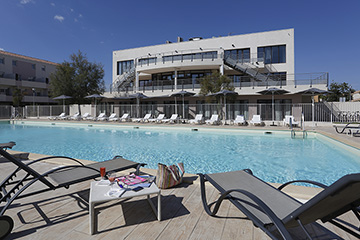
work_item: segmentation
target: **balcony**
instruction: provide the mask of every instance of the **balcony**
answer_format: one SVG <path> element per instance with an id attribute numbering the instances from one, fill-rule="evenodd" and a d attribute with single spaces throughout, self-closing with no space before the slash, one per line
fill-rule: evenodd
<path id="1" fill-rule="evenodd" d="M 214 68 L 214 66 L 220 66 L 222 63 L 222 54 L 216 50 L 211 50 L 207 49 L 199 52 L 199 50 L 194 51 L 194 50 L 174 52 L 168 53 L 163 53 L 155 54 L 155 56 L 150 55 L 148 56 L 138 58 L 137 61 L 136 70 L 142 72 L 150 74 L 155 73 L 161 71 L 173 71 L 175 67 L 184 70 L 189 70 L 198 68 L 200 65 L 203 69 L 210 68 Z"/>

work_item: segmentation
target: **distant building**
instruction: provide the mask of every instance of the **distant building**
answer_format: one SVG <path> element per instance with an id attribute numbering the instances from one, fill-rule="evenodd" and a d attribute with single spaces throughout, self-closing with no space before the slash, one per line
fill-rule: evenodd
<path id="1" fill-rule="evenodd" d="M 360 102 L 360 90 L 356 91 L 353 93 L 352 94 L 352 101 L 355 102 Z"/>
<path id="2" fill-rule="evenodd" d="M 22 103 L 26 104 L 45 104 L 53 102 L 49 97 L 49 78 L 50 74 L 55 72 L 57 64 L 52 62 L 31 57 L 21 55 L 0 50 L 0 104 L 5 105 L 12 105 L 13 99 L 13 93 L 16 88 L 20 89 L 24 95 Z"/>

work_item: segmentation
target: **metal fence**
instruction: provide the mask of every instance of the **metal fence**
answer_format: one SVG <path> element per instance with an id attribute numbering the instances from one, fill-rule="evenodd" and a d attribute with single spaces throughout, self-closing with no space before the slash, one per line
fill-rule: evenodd
<path id="1" fill-rule="evenodd" d="M 92 105 L 68 105 L 64 106 L 60 105 L 50 106 L 27 106 L 19 108 L 15 108 L 11 106 L 0 106 L 0 118 L 4 119 L 39 118 L 46 118 L 49 116 L 58 116 L 63 112 L 67 115 L 73 115 L 80 110 L 82 114 L 88 112 L 93 116 L 97 116 L 101 113 L 105 113 L 109 116 L 112 112 L 120 116 L 127 113 L 134 118 L 139 118 L 150 112 L 154 118 L 161 113 L 164 113 L 167 118 L 170 118 L 172 114 L 178 114 L 181 119 L 193 119 L 196 114 L 203 114 L 204 118 L 208 119 L 214 114 L 218 114 L 222 120 L 230 120 L 235 119 L 237 115 L 243 115 L 246 120 L 251 120 L 253 115 L 260 115 L 263 121 L 274 121 L 279 122 L 283 120 L 286 115 L 293 115 L 296 120 L 300 120 L 303 114 L 305 121 L 326 122 L 360 122 L 360 113 L 355 107 L 353 111 L 341 111 L 338 104 L 318 102 L 320 103 L 283 104 L 277 103 L 271 104 L 267 103 L 263 104 L 227 104 L 225 107 L 224 104 L 189 104 L 185 102 L 185 104 L 180 103 L 176 104 L 156 104 L 152 103 L 148 104 L 111 104 L 103 103 L 96 106 Z"/>

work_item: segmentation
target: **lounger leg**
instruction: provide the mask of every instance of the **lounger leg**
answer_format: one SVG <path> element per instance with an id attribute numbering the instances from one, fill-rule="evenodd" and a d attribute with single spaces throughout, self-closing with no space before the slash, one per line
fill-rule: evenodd
<path id="1" fill-rule="evenodd" d="M 299 224 L 305 233 L 306 235 L 309 239 L 312 239 L 310 235 L 303 224 L 302 223 L 300 219 L 297 219 L 298 224 Z"/>

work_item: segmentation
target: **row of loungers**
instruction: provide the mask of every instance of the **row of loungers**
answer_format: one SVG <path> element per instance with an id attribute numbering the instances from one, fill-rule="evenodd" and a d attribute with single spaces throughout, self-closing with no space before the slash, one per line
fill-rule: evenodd
<path id="1" fill-rule="evenodd" d="M 308 180 L 293 181 L 283 184 L 277 189 L 253 175 L 252 170 L 246 170 L 208 174 L 199 174 L 200 180 L 201 196 L 205 212 L 211 216 L 215 216 L 220 207 L 223 200 L 228 200 L 251 220 L 255 226 L 260 228 L 273 239 L 293 239 L 292 229 L 297 228 L 302 231 L 301 235 L 305 236 L 309 239 L 321 237 L 311 226 L 318 220 L 331 223 L 360 239 L 359 228 L 350 223 L 337 219 L 337 217 L 347 212 L 353 212 L 360 223 L 360 190 L 360 173 L 346 175 L 329 186 Z M 75 159 L 67 157 L 47 157 L 25 163 L 17 159 L 0 147 L 0 155 L 16 166 L 15 170 L 1 182 L 0 204 L 0 240 L 11 233 L 14 223 L 11 217 L 4 214 L 15 199 L 31 196 L 47 191 L 62 188 L 67 188 L 71 185 L 93 179 L 100 175 L 99 168 L 105 166 L 107 171 L 119 171 L 134 168 L 138 174 L 140 167 L 145 165 L 116 156 L 111 160 L 85 165 Z M 325 189 L 305 203 L 300 202 L 282 191 L 283 188 L 295 182 L 301 182 L 315 185 Z M 73 162 L 73 165 L 50 169 L 42 174 L 33 168 L 37 163 L 55 158 L 63 158 Z M 221 194 L 217 201 L 208 205 L 206 198 L 205 181 L 213 185 Z M 24 190 L 29 188 L 33 184 L 40 181 L 44 188 L 23 194 Z M 15 180 L 14 176 L 22 173 L 26 176 L 20 180 Z"/>
<path id="2" fill-rule="evenodd" d="M 188 119 L 180 119 L 178 114 L 173 114 L 169 119 L 165 118 L 165 114 L 159 114 L 157 118 L 151 118 L 151 114 L 147 114 L 142 118 L 130 118 L 130 115 L 127 113 L 123 114 L 123 116 L 119 118 L 116 113 L 111 114 L 108 118 L 104 113 L 100 113 L 98 117 L 91 117 L 88 112 L 82 116 L 78 113 L 72 116 L 66 116 L 65 113 L 61 113 L 58 117 L 49 117 L 50 120 L 81 120 L 104 121 L 111 121 L 145 123 L 145 122 L 158 123 L 175 123 L 182 122 L 180 123 L 200 124 L 215 125 L 219 125 L 223 122 L 219 118 L 219 114 L 213 114 L 210 119 L 204 120 L 203 114 L 197 114 L 194 119 L 186 120 Z M 230 124 L 237 125 L 248 125 L 248 123 L 243 115 L 237 115 L 234 120 L 230 120 Z M 294 116 L 286 115 L 283 121 L 283 126 L 297 126 L 299 123 L 295 121 Z M 255 126 L 263 126 L 265 125 L 260 116 L 261 115 L 253 115 L 253 116 L 249 123 Z"/>

